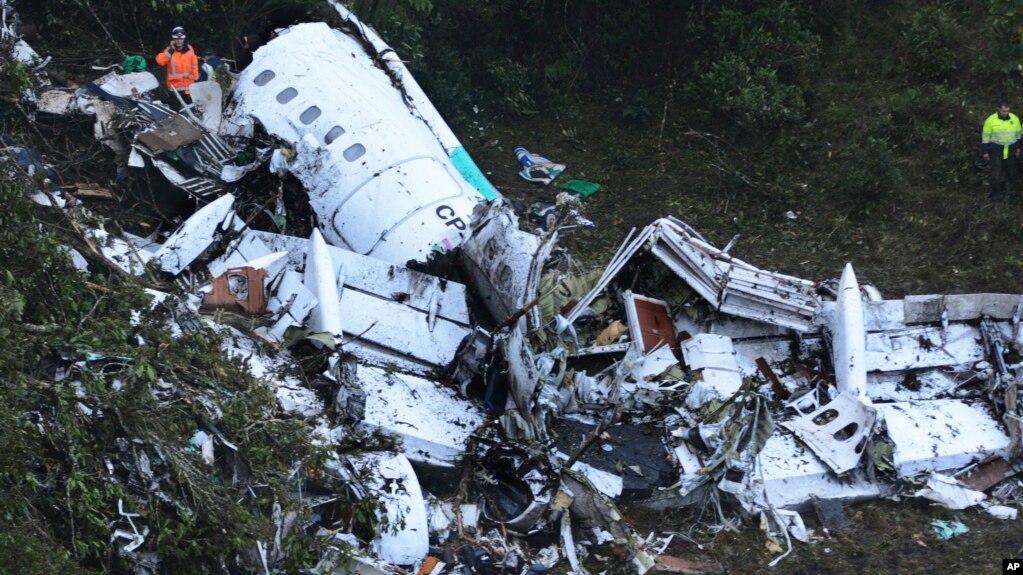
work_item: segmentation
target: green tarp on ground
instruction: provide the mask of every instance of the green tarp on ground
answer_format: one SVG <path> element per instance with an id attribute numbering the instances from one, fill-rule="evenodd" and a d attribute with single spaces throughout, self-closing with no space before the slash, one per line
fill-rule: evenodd
<path id="1" fill-rule="evenodd" d="M 600 189 L 601 185 L 597 183 L 580 180 L 570 180 L 558 185 L 559 188 L 574 192 L 583 197 L 587 197 L 595 193 Z"/>

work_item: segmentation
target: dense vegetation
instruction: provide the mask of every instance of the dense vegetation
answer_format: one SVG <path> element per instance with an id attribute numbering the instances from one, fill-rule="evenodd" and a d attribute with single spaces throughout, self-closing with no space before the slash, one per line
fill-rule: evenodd
<path id="1" fill-rule="evenodd" d="M 855 261 L 862 277 L 894 295 L 922 291 L 1015 291 L 1012 278 L 1023 269 L 1023 260 L 1010 249 L 1020 240 L 1017 207 L 992 208 L 987 202 L 978 138 L 981 124 L 1000 98 L 1015 99 L 1020 86 L 1022 3 L 1017 0 L 855 1 L 728 0 L 720 2 L 499 2 L 436 0 L 357 0 L 350 6 L 397 49 L 443 114 L 507 196 L 534 200 L 540 191 L 514 178 L 512 147 L 523 144 L 570 166 L 566 176 L 600 181 L 605 189 L 590 201 L 590 216 L 608 232 L 578 239 L 587 251 L 605 254 L 627 229 L 669 212 L 684 218 L 720 244 L 741 233 L 737 255 L 816 280 L 836 275 L 844 260 Z M 277 27 L 308 19 L 335 20 L 326 0 L 267 0 L 150 2 L 41 0 L 20 6 L 26 20 L 35 26 L 34 43 L 56 59 L 48 68 L 79 80 L 93 75 L 87 66 L 116 64 L 127 54 L 155 55 L 173 25 L 185 25 L 195 46 L 211 46 L 244 66 L 250 52 Z"/>
<path id="2" fill-rule="evenodd" d="M 471 0 L 356 0 L 351 7 L 393 45 L 499 189 L 514 198 L 532 201 L 552 194 L 516 179 L 513 146 L 523 145 L 570 165 L 565 176 L 600 181 L 605 187 L 586 203 L 601 232 L 572 236 L 575 251 L 596 266 L 629 229 L 668 213 L 680 216 L 719 245 L 741 233 L 735 254 L 756 264 L 816 280 L 834 276 L 847 259 L 888 295 L 941 291 L 1021 291 L 1021 203 L 989 204 L 979 154 L 979 126 L 1001 98 L 1009 98 L 1020 112 L 1023 1 L 911 0 L 881 1 L 785 0 L 520 2 Z M 289 472 L 275 454 L 301 448 L 289 422 L 267 419 L 259 403 L 272 401 L 236 368 L 213 357 L 214 340 L 175 340 L 131 326 L 129 310 L 145 308 L 139 286 L 115 275 L 82 282 L 56 246 L 72 234 L 38 239 L 36 215 L 13 185 L 3 183 L 0 229 L 0 332 L 6 343 L 0 358 L 0 491 L 0 556 L 19 560 L 0 565 L 0 572 L 74 572 L 79 567 L 115 569 L 106 544 L 125 486 L 100 480 L 106 468 L 92 438 L 120 435 L 186 443 L 200 409 L 185 402 L 169 412 L 155 409 L 149 388 L 162 380 L 251 398 L 227 403 L 239 410 L 222 431 L 230 436 L 254 418 L 274 427 L 252 434 L 243 454 L 266 470 L 265 492 L 196 523 L 167 509 L 161 510 L 161 549 L 176 549 L 180 560 L 204 561 L 242 548 L 266 528 L 276 494 Z M 73 82 L 96 76 L 89 66 L 119 63 L 126 54 L 156 54 L 173 26 L 184 25 L 196 46 L 211 46 L 244 66 L 250 49 L 266 39 L 273 28 L 306 19 L 334 20 L 329 4 L 318 0 L 174 0 L 163 2 L 116 0 L 22 0 L 18 6 L 38 52 L 55 57 L 47 69 Z M 18 89 L 27 79 L 23 69 L 0 69 L 0 130 L 42 151 L 67 181 L 97 180 L 148 195 L 147 181 L 114 182 L 114 159 L 97 146 L 86 155 L 66 148 L 63 137 L 92 138 L 88 127 L 55 137 L 27 124 Z M 95 373 L 87 361 L 79 369 L 88 400 L 71 387 L 46 385 L 43 365 L 84 362 L 92 351 L 131 360 Z M 107 419 L 95 424 L 76 405 L 84 400 L 108 406 Z M 209 505 L 238 500 L 230 485 L 222 485 Z M 136 335 L 170 347 L 135 347 Z M 52 233 L 69 224 L 59 220 L 44 222 Z"/>

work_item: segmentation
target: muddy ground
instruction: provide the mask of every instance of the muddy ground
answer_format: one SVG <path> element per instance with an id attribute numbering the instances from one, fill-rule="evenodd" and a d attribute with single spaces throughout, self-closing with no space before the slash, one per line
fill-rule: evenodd
<path id="1" fill-rule="evenodd" d="M 981 170 L 951 189 L 910 184 L 864 215 L 848 208 L 847 203 L 814 186 L 826 164 L 809 169 L 793 191 L 757 189 L 757 167 L 730 155 L 727 146 L 710 134 L 699 134 L 672 122 L 671 111 L 646 126 L 624 126 L 608 120 L 622 116 L 613 101 L 593 108 L 575 120 L 538 116 L 514 119 L 478 115 L 476 125 L 460 131 L 460 137 L 486 175 L 507 197 L 527 203 L 552 201 L 559 181 L 578 179 L 599 182 L 603 188 L 584 201 L 584 214 L 596 224 L 596 229 L 568 231 L 566 241 L 580 261 L 599 267 L 630 231 L 669 213 L 687 222 L 714 244 L 723 247 L 736 233 L 741 236 L 731 254 L 757 266 L 813 280 L 837 278 L 847 260 L 853 262 L 861 282 L 873 283 L 886 297 L 896 298 L 913 293 L 1020 292 L 1023 205 L 1018 202 L 990 204 Z M 867 573 L 920 573 L 979 574 L 1001 573 L 1002 558 L 1023 557 L 1023 520 L 1001 521 L 978 509 L 955 511 L 909 497 L 898 502 L 884 500 L 851 505 L 845 511 L 849 526 L 825 532 L 812 510 L 802 516 L 814 533 L 814 544 L 794 543 L 793 553 L 772 569 L 767 564 L 778 555 L 753 519 L 737 531 L 714 531 L 715 513 L 709 509 L 678 509 L 652 513 L 630 503 L 622 508 L 640 533 L 673 531 L 684 534 L 703 548 L 677 535 L 667 553 L 721 564 L 727 573 L 826 574 Z M 516 145 L 568 165 L 564 174 L 549 187 L 530 183 L 517 176 Z M 971 531 L 946 542 L 929 526 L 934 519 L 962 521 Z"/>

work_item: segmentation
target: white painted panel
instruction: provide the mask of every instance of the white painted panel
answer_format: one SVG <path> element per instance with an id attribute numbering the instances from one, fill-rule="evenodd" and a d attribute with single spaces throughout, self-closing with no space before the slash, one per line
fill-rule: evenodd
<path id="1" fill-rule="evenodd" d="M 991 455 L 998 455 L 1008 459 L 1009 438 L 1000 423 L 993 418 L 986 407 L 959 400 L 948 399 L 905 403 L 877 404 L 876 408 L 886 423 L 889 436 L 895 444 L 894 463 L 901 476 L 908 477 L 924 472 L 955 470 Z"/>
<path id="2" fill-rule="evenodd" d="M 387 301 L 353 290 L 345 290 L 341 298 L 340 312 L 347 337 L 357 336 L 361 339 L 392 350 L 397 353 L 408 355 L 437 366 L 445 366 L 453 359 L 460 341 L 470 333 L 469 329 L 449 321 L 438 318 L 431 332 L 427 322 L 427 314 L 393 301 Z"/>

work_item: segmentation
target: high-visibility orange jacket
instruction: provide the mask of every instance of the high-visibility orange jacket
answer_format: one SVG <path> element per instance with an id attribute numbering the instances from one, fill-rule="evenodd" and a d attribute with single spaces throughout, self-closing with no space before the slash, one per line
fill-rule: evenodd
<path id="1" fill-rule="evenodd" d="M 155 59 L 158 65 L 167 67 L 167 77 L 166 81 L 168 88 L 188 92 L 187 88 L 199 78 L 198 58 L 191 46 L 185 45 L 183 50 L 165 50 L 156 55 Z"/>

